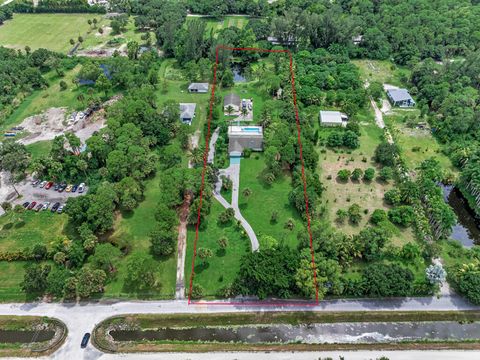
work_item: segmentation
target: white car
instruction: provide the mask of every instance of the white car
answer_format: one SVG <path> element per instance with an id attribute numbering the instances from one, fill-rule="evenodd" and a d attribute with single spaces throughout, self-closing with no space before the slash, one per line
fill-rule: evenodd
<path id="1" fill-rule="evenodd" d="M 44 188 L 45 186 L 48 182 L 46 181 L 42 181 L 39 186 L 40 188 Z"/>
<path id="2" fill-rule="evenodd" d="M 81 183 L 78 187 L 78 190 L 77 190 L 79 193 L 83 193 L 85 191 L 85 187 L 86 187 L 85 183 Z"/>
<path id="3" fill-rule="evenodd" d="M 43 211 L 47 210 L 49 207 L 51 203 L 50 202 L 46 202 L 43 204 L 42 211 Z"/>
<path id="4" fill-rule="evenodd" d="M 60 214 L 63 212 L 64 206 L 65 205 L 60 205 L 58 209 L 57 208 L 57 213 Z"/>

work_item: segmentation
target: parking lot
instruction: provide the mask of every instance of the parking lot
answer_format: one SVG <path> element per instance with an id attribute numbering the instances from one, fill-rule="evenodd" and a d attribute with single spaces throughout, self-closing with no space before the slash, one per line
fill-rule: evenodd
<path id="1" fill-rule="evenodd" d="M 22 204 L 26 202 L 30 202 L 34 201 L 38 204 L 40 203 L 51 202 L 50 206 L 57 202 L 61 203 L 62 205 L 65 204 L 68 198 L 81 196 L 86 194 L 89 188 L 85 187 L 84 193 L 74 192 L 67 192 L 65 191 L 61 192 L 55 191 L 53 185 L 50 189 L 40 188 L 39 186 L 35 187 L 31 185 L 32 181 L 31 179 L 28 181 L 20 184 L 16 186 L 18 191 L 22 196 L 22 197 L 15 200 L 13 204 Z"/>

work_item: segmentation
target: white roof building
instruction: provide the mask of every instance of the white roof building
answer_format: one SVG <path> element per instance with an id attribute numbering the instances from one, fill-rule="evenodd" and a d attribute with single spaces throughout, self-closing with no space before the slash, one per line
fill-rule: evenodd
<path id="1" fill-rule="evenodd" d="M 348 120 L 348 116 L 338 111 L 326 111 L 322 110 L 319 115 L 320 119 L 320 124 L 324 126 L 343 126 L 346 121 Z"/>

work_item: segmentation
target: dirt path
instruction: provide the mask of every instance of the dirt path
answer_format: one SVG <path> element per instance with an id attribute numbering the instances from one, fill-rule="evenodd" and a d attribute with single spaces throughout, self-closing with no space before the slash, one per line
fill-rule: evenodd
<path id="1" fill-rule="evenodd" d="M 176 286 L 176 290 L 175 299 L 180 300 L 185 299 L 185 281 L 184 276 L 185 262 L 186 252 L 187 242 L 186 244 L 187 236 L 187 224 L 189 212 L 189 208 L 191 201 L 191 195 L 187 194 L 184 199 L 184 201 L 180 209 L 180 223 L 178 229 L 177 256 L 177 265 Z"/>

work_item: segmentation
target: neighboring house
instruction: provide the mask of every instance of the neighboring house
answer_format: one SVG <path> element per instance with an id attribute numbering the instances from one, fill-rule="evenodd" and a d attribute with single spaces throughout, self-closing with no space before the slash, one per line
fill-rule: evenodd
<path id="1" fill-rule="evenodd" d="M 345 126 L 348 119 L 348 116 L 338 111 L 320 111 L 319 117 L 320 119 L 320 124 L 323 126 Z"/>
<path id="2" fill-rule="evenodd" d="M 107 0 L 88 0 L 88 4 L 91 6 L 96 5 L 102 6 L 107 8 L 108 6 L 109 8 L 109 1 Z"/>
<path id="3" fill-rule="evenodd" d="M 207 83 L 191 83 L 188 88 L 188 91 L 191 93 L 206 93 L 208 92 L 209 84 Z"/>
<path id="4" fill-rule="evenodd" d="M 180 120 L 185 124 L 191 125 L 192 122 L 195 116 L 196 104 L 197 103 L 181 103 L 179 104 L 180 112 Z"/>
<path id="5" fill-rule="evenodd" d="M 241 156 L 244 150 L 244 149 L 248 148 L 257 151 L 263 151 L 263 128 L 260 126 L 229 126 L 228 130 L 229 144 L 229 155 L 235 157 Z"/>
<path id="6" fill-rule="evenodd" d="M 241 100 L 239 96 L 233 93 L 228 93 L 224 98 L 224 110 L 225 114 L 228 114 L 227 110 L 230 106 L 233 109 L 232 114 L 238 114 L 240 110 L 241 102 Z"/>
<path id="7" fill-rule="evenodd" d="M 390 89 L 388 90 L 387 91 L 387 95 L 389 99 L 393 106 L 404 107 L 411 107 L 415 106 L 415 102 L 409 93 L 407 89 Z"/>

